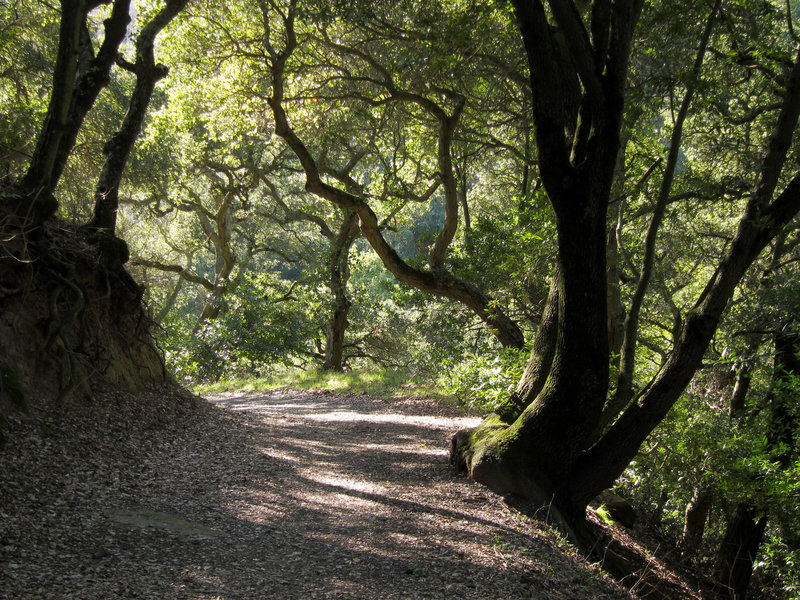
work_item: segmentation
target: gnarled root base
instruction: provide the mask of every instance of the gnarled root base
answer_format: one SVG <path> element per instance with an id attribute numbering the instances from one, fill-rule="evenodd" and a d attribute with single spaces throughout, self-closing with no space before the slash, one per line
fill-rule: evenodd
<path id="1" fill-rule="evenodd" d="M 505 433 L 508 427 L 498 415 L 491 415 L 482 424 L 475 428 L 458 431 L 451 440 L 450 462 L 459 470 L 466 471 L 469 477 L 505 497 L 506 501 L 527 514 L 555 524 L 577 543 L 579 539 L 573 525 L 582 521 L 582 516 L 576 520 L 566 508 L 566 504 L 559 502 L 553 485 L 544 473 L 535 471 L 533 459 L 524 465 L 517 464 L 505 454 Z"/>
<path id="2" fill-rule="evenodd" d="M 503 496 L 506 503 L 530 517 L 550 523 L 562 531 L 574 545 L 578 547 L 588 559 L 598 563 L 623 585 L 649 598 L 665 599 L 680 597 L 681 591 L 665 586 L 664 581 L 654 574 L 648 557 L 626 546 L 614 537 L 609 530 L 587 519 L 585 510 L 570 503 L 570 498 L 561 498 L 547 476 L 534 470 L 536 457 L 528 457 L 526 461 L 510 459 L 506 450 L 504 433 L 509 426 L 494 414 L 478 427 L 459 431 L 453 437 L 451 443 L 450 462 L 460 470 L 466 471 L 470 478 Z"/>
<path id="3" fill-rule="evenodd" d="M 5 224 L 0 239 L 0 337 L 0 370 L 3 374 L 0 389 L 0 415 L 16 409 L 23 397 L 27 404 L 36 403 L 59 402 L 74 394 L 91 397 L 94 386 L 102 384 L 128 391 L 136 391 L 151 383 L 165 382 L 167 376 L 161 355 L 155 348 L 150 332 L 151 322 L 141 303 L 141 291 L 122 265 L 124 255 L 118 242 L 109 253 L 109 244 L 99 244 L 85 232 L 62 222 L 51 220 L 32 234 Z"/>

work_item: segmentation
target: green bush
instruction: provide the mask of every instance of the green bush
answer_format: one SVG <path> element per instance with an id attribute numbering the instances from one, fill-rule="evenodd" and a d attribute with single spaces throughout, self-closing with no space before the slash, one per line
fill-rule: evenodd
<path id="1" fill-rule="evenodd" d="M 242 283 L 229 293 L 217 318 L 204 323 L 195 332 L 191 315 L 198 313 L 187 306 L 185 311 L 174 310 L 163 324 L 163 333 L 160 342 L 164 349 L 167 365 L 179 381 L 195 383 L 216 381 L 234 376 L 261 377 L 266 375 L 277 365 L 293 364 L 297 360 L 306 360 L 310 351 L 306 346 L 317 334 L 320 325 L 311 318 L 315 311 L 299 309 L 292 303 L 272 301 L 274 278 L 265 274 L 247 274 Z"/>
<path id="2" fill-rule="evenodd" d="M 507 348 L 499 352 L 484 352 L 466 356 L 463 360 L 445 365 L 437 380 L 438 385 L 463 405 L 488 412 L 492 411 L 503 402 L 514 389 L 523 372 L 527 357 L 527 351 Z"/>

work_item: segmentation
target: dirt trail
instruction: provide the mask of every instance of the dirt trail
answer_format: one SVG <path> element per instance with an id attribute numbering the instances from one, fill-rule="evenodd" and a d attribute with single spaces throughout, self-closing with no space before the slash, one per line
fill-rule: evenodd
<path id="1" fill-rule="evenodd" d="M 389 401 L 320 392 L 277 392 L 265 395 L 235 394 L 208 398 L 217 408 L 177 426 L 144 426 L 127 433 L 124 418 L 111 412 L 106 419 L 89 420 L 108 437 L 97 441 L 90 431 L 73 447 L 62 439 L 71 429 L 65 426 L 47 437 L 30 430 L 15 441 L 38 452 L 33 459 L 17 448 L 0 456 L 0 598 L 362 599 L 625 598 L 630 596 L 564 552 L 539 526 L 511 511 L 494 495 L 453 472 L 447 463 L 448 440 L 455 429 L 478 422 L 422 400 Z M 87 430 L 86 420 L 78 420 L 79 430 Z M 124 421 L 114 430 L 115 418 Z"/>

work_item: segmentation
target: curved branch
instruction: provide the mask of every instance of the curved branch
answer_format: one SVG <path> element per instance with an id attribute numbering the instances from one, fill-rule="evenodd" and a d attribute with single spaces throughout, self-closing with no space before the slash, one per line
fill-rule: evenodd
<path id="1" fill-rule="evenodd" d="M 796 173 L 781 193 L 772 201 L 780 174 L 787 161 L 788 151 L 800 117 L 800 51 L 798 51 L 791 73 L 781 113 L 773 131 L 753 194 L 739 223 L 738 230 L 722 261 L 693 308 L 684 319 L 676 345 L 660 372 L 635 402 L 631 404 L 602 438 L 577 461 L 574 470 L 575 493 L 588 501 L 611 484 L 631 461 L 645 439 L 664 417 L 690 382 L 715 332 L 720 319 L 734 291 L 749 267 L 767 245 L 794 217 L 800 209 L 800 173 Z"/>
<path id="2" fill-rule="evenodd" d="M 183 266 L 179 265 L 162 263 L 158 261 L 153 261 L 145 259 L 137 259 L 131 262 L 133 265 L 156 269 L 167 272 L 174 272 L 187 281 L 200 285 L 211 292 L 215 291 L 215 287 L 213 283 L 204 278 L 187 271 Z"/>
<path id="3" fill-rule="evenodd" d="M 93 218 L 87 226 L 91 229 L 102 229 L 115 233 L 119 187 L 130 153 L 141 130 L 144 120 L 156 83 L 167 74 L 166 66 L 155 64 L 154 51 L 155 38 L 177 15 L 189 0 L 167 0 L 165 6 L 144 27 L 138 37 L 136 45 L 136 61 L 134 68 L 136 75 L 136 83 L 130 99 L 127 113 L 120 129 L 107 143 L 103 150 L 106 157 L 95 191 L 95 202 Z"/>
<path id="4" fill-rule="evenodd" d="M 284 93 L 283 79 L 287 60 L 296 47 L 297 43 L 292 20 L 288 19 L 284 21 L 286 28 L 286 46 L 282 53 L 271 52 L 272 95 L 268 100 L 275 122 L 275 131 L 290 147 L 300 162 L 306 176 L 306 190 L 336 205 L 354 212 L 358 217 L 361 231 L 381 259 L 386 268 L 400 280 L 425 292 L 459 301 L 472 310 L 485 322 L 503 346 L 522 347 L 525 337 L 518 327 L 496 304 L 490 297 L 473 285 L 454 277 L 442 269 L 433 272 L 416 269 L 404 261 L 383 237 L 378 217 L 369 205 L 360 197 L 325 183 L 321 178 L 320 169 L 306 146 L 291 127 L 283 105 Z"/>
<path id="5" fill-rule="evenodd" d="M 653 215 L 645 239 L 645 251 L 641 273 L 625 322 L 625 333 L 616 395 L 603 414 L 600 425 L 601 430 L 625 408 L 633 397 L 633 378 L 640 312 L 655 266 L 656 244 L 657 236 L 669 202 L 680 151 L 684 125 L 697 85 L 707 47 L 721 2 L 717 0 L 706 23 L 692 69 L 690 79 L 673 127 L 667 159 Z"/>

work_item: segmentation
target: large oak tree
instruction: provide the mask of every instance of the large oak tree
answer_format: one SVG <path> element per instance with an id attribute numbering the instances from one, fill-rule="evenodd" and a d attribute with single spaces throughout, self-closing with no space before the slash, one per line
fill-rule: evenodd
<path id="1" fill-rule="evenodd" d="M 789 68 L 779 116 L 763 155 L 762 165 L 735 234 L 723 258 L 689 312 L 685 314 L 674 346 L 656 377 L 611 419 L 602 416 L 611 394 L 607 329 L 605 228 L 625 106 L 624 90 L 634 31 L 643 2 L 593 2 L 589 14 L 581 15 L 575 2 L 515 0 L 514 9 L 529 59 L 540 173 L 557 218 L 559 270 L 556 329 L 551 362 L 542 369 L 538 355 L 533 358 L 547 376 L 541 389 L 537 386 L 517 403 L 524 411 L 493 417 L 476 430 L 458 434 L 453 457 L 467 468 L 473 478 L 504 494 L 514 494 L 539 504 L 552 503 L 568 522 L 581 522 L 588 502 L 604 489 L 612 485 L 691 380 L 739 281 L 770 240 L 792 219 L 800 206 L 800 174 L 787 177 L 784 171 L 800 111 L 800 56 Z M 720 3 L 716 2 L 706 26 L 706 40 Z M 597 429 L 605 420 L 615 420 L 607 430 Z"/>
<path id="2" fill-rule="evenodd" d="M 615 179 L 619 170 L 626 105 L 625 96 L 636 28 L 644 8 L 642 0 L 589 2 L 514 0 L 512 11 L 528 57 L 538 171 L 555 217 L 557 236 L 557 273 L 525 374 L 507 403 L 475 430 L 460 432 L 454 440 L 453 460 L 467 469 L 471 477 L 502 493 L 516 496 L 536 505 L 548 505 L 567 527 L 579 531 L 588 502 L 617 479 L 693 377 L 739 282 L 755 259 L 800 208 L 800 178 L 785 169 L 800 110 L 800 59 L 789 62 L 779 112 L 763 152 L 759 173 L 730 243 L 692 308 L 677 319 L 675 341 L 657 375 L 636 394 L 631 384 L 631 366 L 636 346 L 639 307 L 650 277 L 656 238 L 672 188 L 683 127 L 712 33 L 718 24 L 721 1 L 709 6 L 699 26 L 692 75 L 673 123 L 673 134 L 645 245 L 644 262 L 625 330 L 620 380 L 612 381 L 609 369 L 615 347 L 609 343 L 608 219 Z M 308 190 L 358 214 L 363 234 L 396 277 L 428 291 L 460 300 L 480 313 L 486 309 L 453 292 L 470 289 L 447 276 L 435 251 L 445 249 L 452 238 L 454 210 L 443 228 L 428 271 L 412 270 L 394 254 L 379 231 L 377 218 L 365 199 L 336 188 L 323 179 L 314 157 L 291 124 L 285 103 L 285 78 L 294 50 L 309 38 L 296 35 L 297 3 L 292 2 L 263 21 L 283 26 L 281 43 L 271 28 L 265 29 L 273 89 L 269 100 L 278 133 L 295 152 L 306 174 Z M 362 81 L 383 89 L 375 103 L 411 102 L 439 114 L 428 98 L 397 86 L 395 75 L 369 52 L 367 40 L 356 49 L 336 43 L 332 47 L 367 65 Z M 440 176 L 447 189 L 449 147 L 463 109 L 457 90 L 437 90 L 454 101 L 438 116 Z M 497 313 L 481 314 L 491 326 Z"/>

